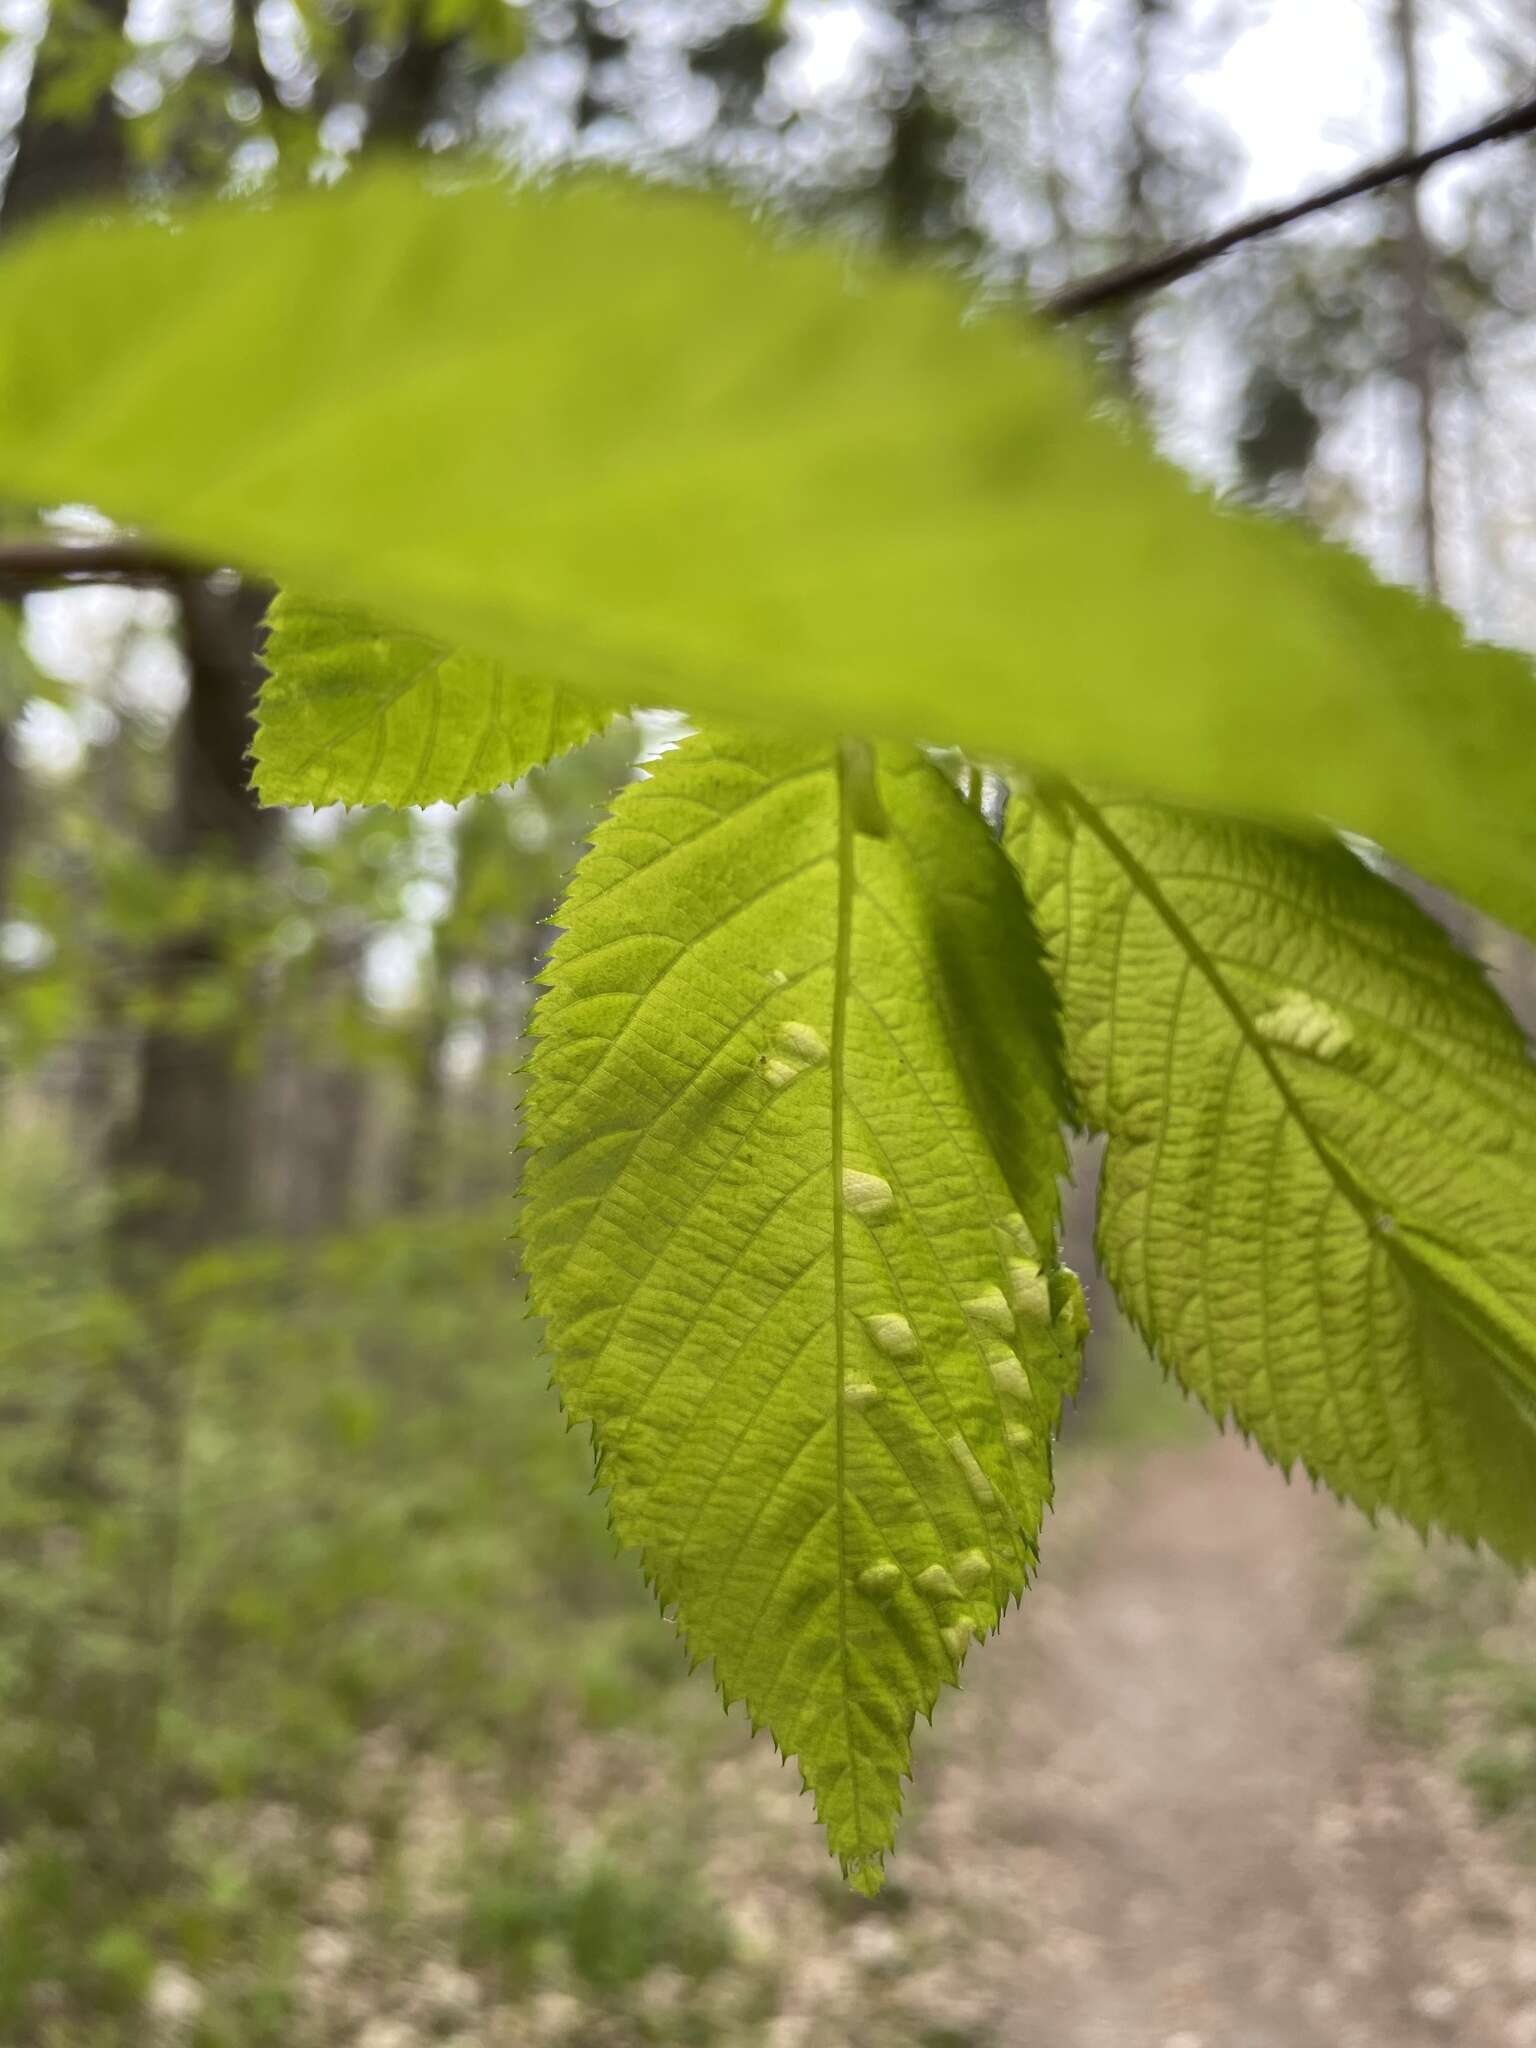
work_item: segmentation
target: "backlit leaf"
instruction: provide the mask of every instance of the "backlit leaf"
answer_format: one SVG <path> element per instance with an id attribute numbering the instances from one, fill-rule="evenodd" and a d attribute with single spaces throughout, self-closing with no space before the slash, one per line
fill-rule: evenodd
<path id="1" fill-rule="evenodd" d="M 913 1723 L 1026 1583 L 1050 1487 L 1050 1441 L 1081 1342 L 1080 1293 L 1055 1256 L 1060 1104 L 1055 1006 L 1017 879 L 980 821 L 925 759 L 807 743 L 697 737 L 623 794 L 574 879 L 540 1007 L 528 1105 L 527 1264 L 569 1412 L 592 1425 L 617 1535 L 634 1548 L 696 1659 L 713 1658 L 720 1687 L 797 1758 L 833 1847 L 856 1885 L 873 1890 L 896 1824 Z"/>
<path id="2" fill-rule="evenodd" d="M 255 784 L 262 801 L 273 804 L 386 803 L 399 806 L 451 802 L 516 781 L 528 770 L 592 736 L 609 716 L 593 699 L 520 677 L 503 665 L 457 651 L 422 634 L 385 630 L 356 609 L 280 596 L 269 613 L 265 658 L 270 674 L 261 692 L 254 749 Z"/>
<path id="3" fill-rule="evenodd" d="M 1124 1306 L 1160 1355 L 1218 1418 L 1232 1417 L 1287 1469 L 1296 1460 L 1351 1500 L 1493 1546 L 1515 1561 L 1536 1560 L 1536 1076 L 1520 1031 L 1480 972 L 1410 900 L 1337 843 L 1312 842 L 1156 805 L 1091 801 L 1068 792 L 1061 800 L 1010 806 L 1009 836 L 1054 952 L 1073 1080 L 1089 1124 L 1108 1133 L 1098 1211 L 1101 1258 Z"/>

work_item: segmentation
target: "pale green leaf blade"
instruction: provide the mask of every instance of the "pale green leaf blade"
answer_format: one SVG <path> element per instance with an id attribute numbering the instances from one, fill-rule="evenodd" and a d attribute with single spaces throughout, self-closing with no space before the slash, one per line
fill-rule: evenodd
<path id="1" fill-rule="evenodd" d="M 0 261 L 0 488 L 14 498 L 89 500 L 205 557 L 230 559 L 596 696 L 939 741 L 1265 817 L 1321 816 L 1379 840 L 1412 866 L 1536 934 L 1536 697 L 1523 659 L 1463 645 L 1456 623 L 1289 526 L 1220 509 L 1099 412 L 1094 384 L 1066 346 L 1005 314 L 963 322 L 962 290 L 918 268 L 885 269 L 823 244 L 784 245 L 715 199 L 588 180 L 515 196 L 483 188 L 433 195 L 393 171 L 248 209 L 192 210 L 176 226 L 52 227 Z"/>
<path id="2" fill-rule="evenodd" d="M 980 821 L 918 754 L 882 755 L 877 793 L 827 745 L 697 737 L 622 795 L 575 877 L 538 1011 L 528 1104 L 527 1266 L 569 1412 L 592 1424 L 615 1527 L 677 1617 L 691 1651 L 799 1763 L 833 1847 L 855 1883 L 873 1889 L 896 1824 L 913 1723 L 1027 1580 L 1050 1487 L 1050 1437 L 1076 1365 L 1080 1295 L 1055 1258 L 1061 1113 L 1055 1005 L 1017 879 Z M 977 1040 L 961 1008 L 984 1003 L 989 1041 Z"/>
<path id="3" fill-rule="evenodd" d="M 1008 836 L 1054 953 L 1073 1078 L 1088 1122 L 1108 1134 L 1100 1196 L 1100 1255 L 1124 1306 L 1163 1359 L 1217 1417 L 1233 1416 L 1284 1467 L 1299 1463 L 1345 1497 L 1495 1548 L 1514 1561 L 1536 1560 L 1536 1078 L 1521 1031 L 1478 970 L 1407 897 L 1334 841 L 1306 842 L 1264 829 L 1147 803 L 1094 801 L 1071 794 L 1011 807 Z"/>
<path id="4" fill-rule="evenodd" d="M 256 791 L 265 804 L 382 803 L 397 806 L 455 802 L 509 783 L 597 733 L 610 715 L 594 699 L 517 675 L 504 664 L 465 654 L 423 634 L 388 629 L 355 607 L 316 602 L 284 593 L 269 608 L 264 657 L 269 674 L 260 694 L 253 751 Z"/>

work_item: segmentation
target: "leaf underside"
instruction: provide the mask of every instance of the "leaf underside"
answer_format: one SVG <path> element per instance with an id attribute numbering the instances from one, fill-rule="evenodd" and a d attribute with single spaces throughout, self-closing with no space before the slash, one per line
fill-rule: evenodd
<path id="1" fill-rule="evenodd" d="M 284 595 L 273 601 L 263 657 L 270 672 L 260 696 L 253 753 L 257 794 L 267 804 L 385 803 L 397 806 L 452 802 L 514 782 L 529 770 L 593 736 L 611 714 L 593 699 L 519 676 L 504 665 L 461 653 L 425 635 L 389 630 L 355 608 Z"/>
<path id="2" fill-rule="evenodd" d="M 1536 690 L 1524 658 L 1465 645 L 1457 622 L 1292 527 L 1222 509 L 1159 461 L 1131 426 L 1104 420 L 1097 386 L 1064 345 L 1009 313 L 973 319 L 953 281 L 762 231 L 718 199 L 588 178 L 512 195 L 481 187 L 434 194 L 400 170 L 350 175 L 331 191 L 184 210 L 176 222 L 55 223 L 0 260 L 0 483 L 8 497 L 91 502 L 207 559 L 228 560 L 611 702 L 640 700 L 711 716 L 959 744 L 979 753 L 1276 819 L 1332 818 L 1536 936 L 1536 769 L 1529 744 Z"/>
<path id="3" fill-rule="evenodd" d="M 569 1413 L 592 1425 L 615 1528 L 677 1619 L 694 1660 L 713 1658 L 720 1688 L 797 1759 L 833 1848 L 855 1885 L 874 1890 L 894 1831 L 914 1721 L 1027 1581 L 1050 1488 L 1050 1440 L 1081 1342 L 1080 1294 L 1055 1259 L 1061 1106 L 1056 1006 L 1017 879 L 983 825 L 928 762 L 905 749 L 874 756 L 825 745 L 697 736 L 622 795 L 574 878 L 538 1012 L 528 1100 L 527 1266 Z"/>
<path id="4" fill-rule="evenodd" d="M 1287 1469 L 1295 1462 L 1359 1505 L 1489 1545 L 1518 1563 L 1536 1559 L 1536 1077 L 1520 1030 L 1478 969 L 1411 900 L 1342 847 L 1146 803 L 1095 801 L 1069 793 L 1010 807 L 1008 837 L 1053 953 L 1073 1082 L 1088 1123 L 1108 1134 L 1099 1199 L 1100 1257 L 1123 1305 L 1162 1358 L 1218 1418 L 1232 1417 Z"/>

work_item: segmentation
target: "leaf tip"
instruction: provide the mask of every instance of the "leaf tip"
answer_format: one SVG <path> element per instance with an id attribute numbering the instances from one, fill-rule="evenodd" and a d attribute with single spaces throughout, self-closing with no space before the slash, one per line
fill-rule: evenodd
<path id="1" fill-rule="evenodd" d="M 875 1898 L 885 1883 L 884 1855 L 882 1851 L 843 1857 L 841 1861 L 843 1875 L 850 1889 L 867 1898 Z"/>

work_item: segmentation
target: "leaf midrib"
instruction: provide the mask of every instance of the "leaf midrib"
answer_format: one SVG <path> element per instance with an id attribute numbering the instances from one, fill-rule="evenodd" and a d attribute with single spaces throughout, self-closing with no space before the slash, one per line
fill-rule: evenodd
<path id="1" fill-rule="evenodd" d="M 832 1400 L 835 1420 L 835 1494 L 837 1541 L 837 1617 L 840 1695 L 855 1841 L 865 1842 L 858 1762 L 854 1743 L 850 1707 L 851 1682 L 848 1659 L 847 1570 L 845 1347 L 845 1244 L 846 1210 L 843 1198 L 846 1042 L 856 868 L 853 813 L 848 786 L 848 741 L 841 743 L 836 756 L 837 806 L 837 915 L 830 1056 L 831 1136 L 830 1184 L 834 1327 Z"/>
<path id="2" fill-rule="evenodd" d="M 1219 963 L 1206 949 L 1154 877 L 1088 798 L 1076 787 L 1062 782 L 1054 785 L 1061 801 L 1074 812 L 1162 920 L 1184 954 L 1186 981 L 1189 968 L 1197 970 L 1233 1020 L 1241 1043 L 1253 1052 L 1281 1100 L 1282 1106 L 1321 1164 L 1333 1189 L 1353 1208 L 1372 1244 L 1382 1247 L 1401 1264 L 1401 1255 L 1378 1227 L 1379 1208 L 1315 1129 L 1300 1099 L 1222 973 Z M 1346 1413 L 1325 1356 L 1335 1411 L 1348 1441 Z M 1381 1403 L 1388 1429 L 1395 1434 L 1390 1401 Z M 1272 1390 L 1279 1386 L 1273 1372 L 1266 1370 Z M 1358 1454 L 1348 1450 L 1358 1469 Z"/>
<path id="3" fill-rule="evenodd" d="M 1329 1177 L 1360 1218 L 1373 1239 L 1380 1235 L 1377 1225 L 1380 1208 L 1315 1128 L 1302 1102 L 1266 1041 L 1259 1033 L 1215 961 L 1150 872 L 1089 799 L 1072 784 L 1059 783 L 1052 786 L 1069 809 L 1073 810 L 1160 918 L 1226 1010 L 1246 1045 L 1258 1060 L 1297 1128 L 1301 1131 Z"/>

